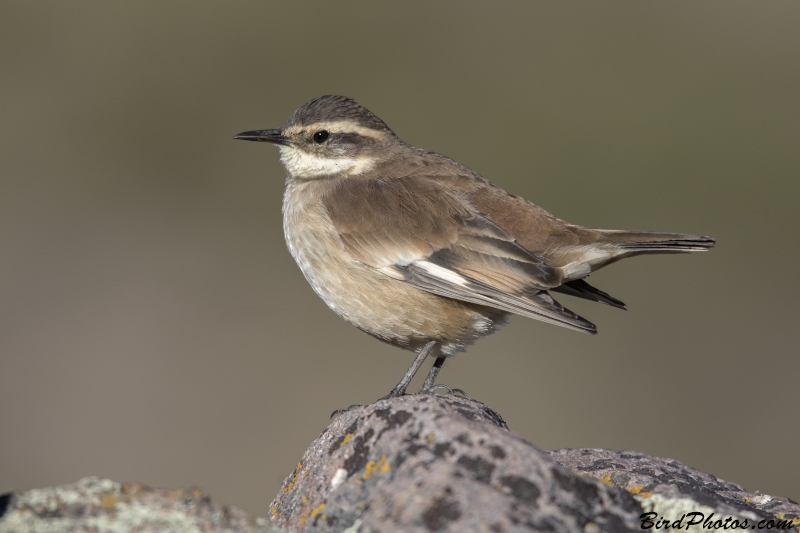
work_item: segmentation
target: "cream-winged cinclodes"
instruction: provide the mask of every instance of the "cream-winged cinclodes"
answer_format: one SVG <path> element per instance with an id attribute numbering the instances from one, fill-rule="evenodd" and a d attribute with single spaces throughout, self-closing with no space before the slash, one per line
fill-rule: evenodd
<path id="1" fill-rule="evenodd" d="M 566 223 L 523 198 L 507 193 L 466 167 L 442 155 L 413 147 L 401 141 L 381 119 L 349 98 L 329 95 L 315 98 L 296 110 L 281 128 L 240 133 L 233 138 L 277 144 L 287 174 L 283 208 L 284 233 L 289 250 L 311 286 L 332 310 L 361 330 L 389 344 L 418 352 L 414 363 L 389 396 L 402 395 L 427 355 L 437 357 L 422 389 L 429 392 L 445 358 L 499 329 L 513 313 L 587 333 L 596 333 L 596 326 L 553 300 L 552 291 L 625 309 L 624 303 L 589 285 L 584 279 L 592 272 L 621 259 L 642 254 L 674 253 L 709 250 L 715 243 L 710 237 L 671 233 L 592 229 Z"/>

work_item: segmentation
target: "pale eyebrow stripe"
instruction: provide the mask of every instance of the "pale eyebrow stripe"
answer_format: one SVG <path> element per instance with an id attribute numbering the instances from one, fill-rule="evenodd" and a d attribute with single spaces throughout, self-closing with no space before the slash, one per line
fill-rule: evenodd
<path id="1" fill-rule="evenodd" d="M 301 128 L 297 126 L 287 129 L 287 133 L 292 133 L 296 131 L 307 130 L 326 130 L 332 133 L 352 133 L 381 140 L 386 138 L 386 133 L 384 132 L 364 127 L 349 121 L 326 121 L 312 124 Z"/>

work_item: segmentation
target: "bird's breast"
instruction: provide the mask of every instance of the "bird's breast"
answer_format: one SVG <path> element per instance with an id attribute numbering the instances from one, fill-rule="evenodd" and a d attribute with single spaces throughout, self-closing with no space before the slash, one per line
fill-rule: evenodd
<path id="1" fill-rule="evenodd" d="M 335 228 L 330 219 L 321 200 L 325 192 L 319 181 L 289 183 L 284 196 L 283 209 L 284 233 L 288 249 L 313 289 L 334 311 L 347 318 L 348 311 L 341 294 L 343 286 L 350 285 L 353 274 L 359 267 L 356 262 L 343 248 Z"/>
<path id="2" fill-rule="evenodd" d="M 310 181 L 289 181 L 284 195 L 283 210 L 284 233 L 288 248 L 312 288 L 332 310 L 360 329 L 386 342 L 413 350 L 430 340 L 441 341 L 441 351 L 448 354 L 461 349 L 489 333 L 505 321 L 505 313 L 438 296 L 391 277 L 357 260 L 346 251 L 322 201 L 329 185 L 324 180 Z"/>

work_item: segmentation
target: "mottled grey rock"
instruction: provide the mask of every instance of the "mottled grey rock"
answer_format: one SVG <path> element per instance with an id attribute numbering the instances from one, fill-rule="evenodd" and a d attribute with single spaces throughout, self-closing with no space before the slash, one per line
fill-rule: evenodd
<path id="1" fill-rule="evenodd" d="M 73 484 L 0 496 L 0 533 L 137 533 L 141 532 L 176 533 L 280 533 L 279 529 L 272 526 L 264 519 L 254 520 L 241 510 L 211 503 L 210 498 L 198 490 L 154 490 L 139 484 L 123 484 L 90 476 Z"/>
<path id="2" fill-rule="evenodd" d="M 575 448 L 544 453 L 509 430 L 500 416 L 482 403 L 454 396 L 411 395 L 377 402 L 340 415 L 311 445 L 272 503 L 269 519 L 285 531 L 362 533 L 385 532 L 496 532 L 541 531 L 587 533 L 677 529 L 684 531 L 735 530 L 800 531 L 800 505 L 789 499 L 745 492 L 741 487 L 690 468 L 678 462 L 637 453 Z M 0 496 L 0 533 L 123 532 L 208 533 L 280 533 L 264 519 L 252 519 L 242 510 L 213 504 L 200 490 L 154 490 L 139 484 L 124 484 L 89 477 L 74 484 Z"/>
<path id="3" fill-rule="evenodd" d="M 675 461 L 656 458 L 637 453 L 600 450 L 562 450 L 544 453 L 509 430 L 500 416 L 482 403 L 454 396 L 413 395 L 378 401 L 342 414 L 313 442 L 292 474 L 285 481 L 271 508 L 271 520 L 289 531 L 365 533 L 396 531 L 411 532 L 503 532 L 544 531 L 584 533 L 673 529 L 677 526 L 690 531 L 759 529 L 800 531 L 800 506 L 788 499 L 747 493 L 740 487 L 687 467 Z"/>
<path id="4" fill-rule="evenodd" d="M 748 493 L 740 486 L 688 467 L 675 460 L 658 458 L 634 452 L 620 452 L 597 449 L 564 449 L 550 452 L 551 457 L 577 474 L 590 476 L 626 490 L 640 502 L 644 512 L 656 512 L 660 517 L 679 519 L 683 514 L 697 513 L 684 519 L 684 525 L 691 519 L 697 520 L 703 515 L 702 523 L 713 513 L 712 523 L 730 517 L 740 521 L 748 519 L 748 525 L 740 529 L 757 528 L 760 522 L 767 526 L 769 522 L 790 521 L 797 532 L 800 523 L 800 504 L 787 498 L 780 498 L 758 493 Z"/>
<path id="5" fill-rule="evenodd" d="M 315 532 L 319 531 L 376 532 L 487 531 L 500 532 L 531 531 L 577 532 L 638 530 L 641 507 L 630 493 L 594 479 L 576 475 L 509 430 L 499 415 L 479 402 L 452 396 L 414 395 L 379 401 L 372 405 L 355 408 L 339 416 L 309 447 L 293 474 L 289 476 L 271 506 L 272 522 L 290 531 Z"/>

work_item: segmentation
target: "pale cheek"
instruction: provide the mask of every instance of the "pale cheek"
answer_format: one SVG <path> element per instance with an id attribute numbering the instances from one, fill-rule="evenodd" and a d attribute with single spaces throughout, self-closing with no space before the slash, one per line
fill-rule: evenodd
<path id="1" fill-rule="evenodd" d="M 305 153 L 294 148 L 280 146 L 281 161 L 291 176 L 297 178 L 314 178 L 328 175 L 343 174 L 358 174 L 374 168 L 374 160 L 370 158 L 325 158 Z"/>

